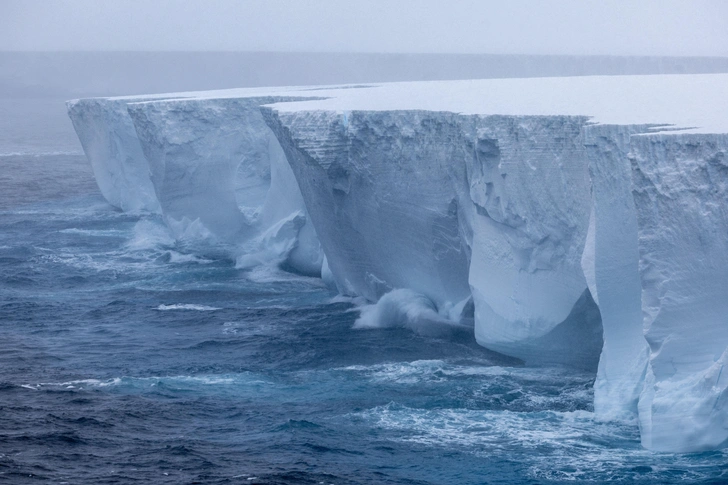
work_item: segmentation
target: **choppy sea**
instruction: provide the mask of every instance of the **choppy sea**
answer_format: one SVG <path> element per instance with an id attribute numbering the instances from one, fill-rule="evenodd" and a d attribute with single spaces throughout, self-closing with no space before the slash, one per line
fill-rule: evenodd
<path id="1" fill-rule="evenodd" d="M 530 368 L 478 346 L 468 332 L 432 338 L 401 328 L 353 329 L 358 313 L 352 303 L 337 298 L 317 279 L 296 276 L 271 268 L 239 271 L 231 260 L 195 254 L 171 238 L 158 215 L 122 213 L 107 205 L 97 191 L 87 160 L 76 150 L 44 143 L 35 150 L 0 147 L 0 483 L 119 484 L 131 483 L 310 484 L 501 484 L 623 481 L 633 483 L 728 483 L 728 451 L 683 455 L 654 453 L 641 449 L 636 426 L 598 422 L 591 413 L 593 374 L 556 367 Z"/>

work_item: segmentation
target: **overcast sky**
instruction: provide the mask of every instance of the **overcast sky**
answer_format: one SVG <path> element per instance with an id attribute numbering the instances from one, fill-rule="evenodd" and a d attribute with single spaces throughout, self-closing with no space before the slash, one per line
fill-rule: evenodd
<path id="1" fill-rule="evenodd" d="M 366 52 L 577 54 L 636 55 L 705 55 L 728 56 L 728 0 L 356 0 L 204 0 L 0 0 L 0 50 L 204 50 Z"/>

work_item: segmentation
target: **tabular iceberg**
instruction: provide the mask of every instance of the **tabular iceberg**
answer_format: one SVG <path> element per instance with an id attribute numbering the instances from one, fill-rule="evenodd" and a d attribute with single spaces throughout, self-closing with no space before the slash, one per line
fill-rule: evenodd
<path id="1" fill-rule="evenodd" d="M 484 346 L 532 362 L 559 362 L 597 368 L 595 412 L 606 419 L 639 419 L 643 444 L 651 449 L 687 451 L 724 447 L 728 439 L 728 373 L 723 372 L 728 346 L 725 298 L 728 294 L 727 113 L 728 75 L 693 75 L 484 80 L 188 93 L 143 99 L 120 98 L 72 103 L 68 107 L 80 137 L 83 142 L 104 194 L 111 203 L 123 207 L 107 173 L 127 173 L 118 166 L 150 167 L 152 173 L 138 187 L 151 187 L 170 226 L 199 223 L 221 240 L 244 247 L 237 262 L 244 267 L 266 257 L 264 253 L 283 254 L 294 271 L 320 275 L 344 294 L 381 302 L 363 314 L 362 326 L 376 326 L 375 319 L 392 318 L 407 326 L 422 318 L 430 326 L 474 323 L 475 338 Z M 106 104 L 114 116 L 90 117 L 82 107 Z M 130 157 L 120 157 L 103 139 L 120 139 Z"/>

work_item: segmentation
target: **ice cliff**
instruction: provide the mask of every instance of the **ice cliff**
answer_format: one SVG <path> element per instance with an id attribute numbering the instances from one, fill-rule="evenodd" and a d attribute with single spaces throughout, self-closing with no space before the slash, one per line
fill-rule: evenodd
<path id="1" fill-rule="evenodd" d="M 238 267 L 250 267 L 262 264 L 279 264 L 302 274 L 320 276 L 323 254 L 291 170 L 277 141 L 263 121 L 258 106 L 285 98 L 261 97 L 214 99 L 201 99 L 183 94 L 154 97 L 80 100 L 69 102 L 69 113 L 83 142 L 84 149 L 93 166 L 102 193 L 112 205 L 125 210 L 161 211 L 173 236 L 193 249 L 204 250 L 222 250 L 236 260 Z"/>
<path id="2" fill-rule="evenodd" d="M 216 242 L 234 248 L 239 268 L 270 260 L 294 271 L 321 275 L 341 293 L 380 302 L 363 313 L 360 326 L 376 326 L 376 319 L 391 318 L 404 325 L 474 325 L 475 338 L 485 347 L 535 363 L 554 362 L 596 368 L 595 413 L 605 419 L 637 419 L 644 446 L 655 450 L 692 451 L 724 447 L 728 439 L 728 374 L 722 371 L 727 358 L 728 234 L 728 123 L 725 119 L 728 85 L 727 75 L 688 75 L 487 80 L 187 93 L 154 97 L 83 100 L 69 103 L 69 112 L 96 174 L 103 196 L 124 210 L 159 209 L 178 239 L 206 230 Z"/>
<path id="3" fill-rule="evenodd" d="M 135 99 L 88 99 L 69 101 L 67 105 L 69 114 L 84 150 L 91 163 L 98 186 L 105 199 L 112 205 L 125 211 L 137 211 L 142 210 L 157 211 L 159 207 L 149 175 L 148 164 L 144 156 L 132 122 L 127 111 L 127 103 Z"/>
<path id="4" fill-rule="evenodd" d="M 726 444 L 728 436 L 728 369 L 723 369 L 728 363 L 728 276 L 728 135 L 661 134 L 633 138 L 630 155 L 635 205 L 637 209 L 644 334 L 650 349 L 650 363 L 639 403 L 639 412 L 643 444 L 652 449 L 686 451 L 712 449 Z"/>

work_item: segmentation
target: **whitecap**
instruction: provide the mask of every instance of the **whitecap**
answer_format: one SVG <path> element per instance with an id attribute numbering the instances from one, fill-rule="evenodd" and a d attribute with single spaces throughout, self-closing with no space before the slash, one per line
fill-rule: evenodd
<path id="1" fill-rule="evenodd" d="M 249 268 L 245 273 L 245 278 L 254 283 L 280 283 L 284 282 L 303 283 L 325 289 L 325 285 L 320 278 L 296 274 L 280 269 L 277 262 L 270 262 Z"/>
<path id="2" fill-rule="evenodd" d="M 121 237 L 125 235 L 127 231 L 115 230 L 93 230 L 74 228 L 69 228 L 58 231 L 59 233 L 68 234 L 73 234 L 93 236 L 102 237 Z"/>
<path id="3" fill-rule="evenodd" d="M 75 151 L 66 151 L 60 150 L 58 151 L 47 151 L 43 152 L 25 151 L 6 152 L 0 153 L 0 157 L 16 157 L 20 156 L 33 157 L 56 156 L 82 156 L 85 154 L 83 152 L 74 150 Z"/>
<path id="4" fill-rule="evenodd" d="M 191 263 L 204 264 L 208 264 L 213 262 L 213 260 L 208 259 L 197 256 L 190 254 L 185 254 L 170 250 L 167 253 L 169 257 L 168 263 L 178 264 Z"/>
<path id="5" fill-rule="evenodd" d="M 135 224 L 133 231 L 133 237 L 126 245 L 129 250 L 148 250 L 166 246 L 172 246 L 175 241 L 167 228 L 161 224 L 148 219 L 143 219 Z"/>
<path id="6" fill-rule="evenodd" d="M 155 309 L 160 311 L 179 310 L 209 311 L 221 310 L 223 308 L 202 305 L 192 304 L 175 304 L 167 305 L 161 304 Z"/>
<path id="7" fill-rule="evenodd" d="M 395 289 L 383 295 L 376 304 L 366 305 L 359 308 L 360 315 L 354 324 L 354 328 L 361 329 L 373 328 L 402 327 L 408 328 L 422 335 L 437 336 L 449 333 L 454 330 L 471 330 L 470 326 L 464 325 L 439 313 L 437 308 L 433 301 L 426 296 L 408 289 Z"/>

